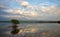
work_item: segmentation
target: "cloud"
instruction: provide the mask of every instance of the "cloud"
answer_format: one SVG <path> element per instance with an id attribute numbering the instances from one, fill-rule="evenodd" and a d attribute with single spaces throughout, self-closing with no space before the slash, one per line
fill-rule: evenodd
<path id="1" fill-rule="evenodd" d="M 27 11 L 20 9 L 10 9 L 6 10 L 3 10 L 6 12 L 12 14 L 17 14 L 15 15 L 19 14 L 17 15 L 21 14 L 27 16 L 37 16 L 39 14 L 37 12 L 33 11 Z"/>
<path id="2" fill-rule="evenodd" d="M 1 4 L 0 2 L 0 9 L 7 9 L 6 5 L 5 4 Z"/>
<path id="3" fill-rule="evenodd" d="M 23 18 L 24 19 L 26 18 L 26 19 L 30 19 L 30 20 L 47 20 L 48 19 L 48 20 L 55 19 L 55 18 L 58 19 L 59 18 L 58 16 L 60 16 L 60 6 L 59 7 L 55 5 L 51 4 L 49 2 L 42 3 L 38 5 L 32 5 L 28 1 L 25 1 L 25 0 L 21 0 L 17 2 L 21 5 L 22 5 L 20 6 L 21 8 L 20 9 L 6 9 L 4 10 L 7 13 L 11 14 L 8 16 L 8 15 L 5 16 L 5 15 L 3 17 L 6 17 L 6 18 Z M 23 6 L 21 7 L 21 6 Z M 23 7 L 23 8 L 22 7 Z M 57 18 L 56 17 L 57 17 Z"/>
<path id="4" fill-rule="evenodd" d="M 5 9 L 4 11 L 11 14 L 20 14 L 22 11 L 21 10 L 13 9 Z"/>
<path id="5" fill-rule="evenodd" d="M 7 12 L 11 14 L 15 14 L 10 16 L 5 16 L 9 18 L 14 18 L 17 14 L 18 18 L 23 18 L 23 19 L 25 18 L 30 20 L 60 20 L 58 19 L 59 17 L 58 16 L 60 16 L 60 7 L 57 6 L 51 5 L 49 7 L 48 5 L 42 5 L 38 7 L 38 6 L 31 6 L 31 5 L 28 5 L 26 8 L 23 9 L 8 9 L 8 10 L 5 10 Z M 26 9 L 26 8 L 28 8 Z M 28 10 L 27 10 L 28 9 Z M 57 18 L 56 17 L 57 17 Z"/>
<path id="6" fill-rule="evenodd" d="M 58 9 L 55 4 L 54 6 L 53 3 L 45 2 L 46 3 L 41 3 L 40 6 L 36 5 L 38 6 L 33 6 L 31 5 L 26 1 L 25 2 L 27 2 L 28 4 L 25 5 L 26 8 L 33 11 L 37 12 L 39 14 L 40 12 L 41 16 L 44 16 L 45 13 L 45 15 L 50 14 L 49 17 L 52 13 L 54 15 L 58 15 L 60 11 L 58 11 Z M 24 1 L 23 1 L 21 2 L 24 4 Z M 21 5 L 23 6 L 24 8 L 24 5 Z M 40 9 L 40 10 L 39 11 L 39 9 Z"/>
<path id="7" fill-rule="evenodd" d="M 60 14 L 60 7 L 52 5 L 48 6 L 47 4 L 46 6 L 42 5 L 41 7 L 40 5 L 40 10 L 45 13 L 50 14 L 52 14 L 55 15 L 53 14 L 58 15 Z"/>
<path id="8" fill-rule="evenodd" d="M 16 19 L 25 20 L 23 19 L 27 20 L 31 20 L 40 15 L 36 12 L 34 11 L 27 11 L 20 9 L 5 9 L 4 11 L 10 14 L 11 15 L 0 15 L 3 17 L 12 19 Z"/>
<path id="9" fill-rule="evenodd" d="M 31 4 L 27 1 L 22 1 L 19 3 L 22 7 L 30 9 L 34 9 L 34 6 L 30 5 Z"/>
<path id="10" fill-rule="evenodd" d="M 12 18 L 17 19 L 15 18 L 20 18 L 22 16 L 16 15 L 0 15 L 1 16 L 6 18 L 10 18 L 11 19 Z"/>
<path id="11" fill-rule="evenodd" d="M 26 7 L 30 4 L 26 1 L 22 1 L 21 3 L 20 1 L 20 5 L 23 5 L 21 6 Z"/>
<path id="12" fill-rule="evenodd" d="M 54 11 L 55 7 L 54 6 L 50 6 L 46 7 L 45 6 L 41 6 L 41 11 L 45 12 L 49 12 L 52 8 Z"/>

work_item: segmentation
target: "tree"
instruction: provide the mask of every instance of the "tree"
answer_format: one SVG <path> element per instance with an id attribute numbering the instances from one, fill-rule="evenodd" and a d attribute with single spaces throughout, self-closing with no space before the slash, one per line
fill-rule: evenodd
<path id="1" fill-rule="evenodd" d="M 14 24 L 19 24 L 21 22 L 17 21 L 19 20 L 13 19 L 10 21 Z"/>
<path id="2" fill-rule="evenodd" d="M 16 35 L 14 34 L 18 34 L 19 30 L 20 29 L 17 29 L 18 26 L 16 25 L 20 23 L 18 20 L 14 19 L 11 20 L 11 21 L 13 24 L 12 28 L 14 29 L 11 31 L 11 34 Z"/>

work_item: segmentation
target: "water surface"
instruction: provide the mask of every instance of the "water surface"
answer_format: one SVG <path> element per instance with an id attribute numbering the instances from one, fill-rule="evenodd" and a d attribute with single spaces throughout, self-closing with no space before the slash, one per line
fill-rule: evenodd
<path id="1" fill-rule="evenodd" d="M 54 23 L 22 23 L 18 24 L 19 27 L 30 28 L 34 28 L 38 31 L 34 33 L 33 32 L 31 33 L 25 33 L 21 35 L 21 34 L 16 35 L 12 35 L 10 32 L 13 30 L 10 28 L 8 28 L 8 26 L 12 26 L 12 23 L 6 23 L 8 22 L 4 23 L 2 23 L 4 22 L 0 23 L 0 37 L 60 37 L 60 24 Z"/>

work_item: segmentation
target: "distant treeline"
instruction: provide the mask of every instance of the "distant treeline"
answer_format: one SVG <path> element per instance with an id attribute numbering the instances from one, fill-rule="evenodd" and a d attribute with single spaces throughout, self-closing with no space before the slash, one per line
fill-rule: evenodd
<path id="1" fill-rule="evenodd" d="M 20 21 L 20 23 L 60 23 L 60 21 Z M 0 21 L 1 22 L 12 22 L 10 21 Z"/>

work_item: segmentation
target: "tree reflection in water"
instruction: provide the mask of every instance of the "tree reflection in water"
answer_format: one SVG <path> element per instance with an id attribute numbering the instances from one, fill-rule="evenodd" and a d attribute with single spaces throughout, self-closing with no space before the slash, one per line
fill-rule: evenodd
<path id="1" fill-rule="evenodd" d="M 13 25 L 12 28 L 11 34 L 13 34 L 14 35 L 19 33 L 19 30 L 17 24 L 21 23 L 17 20 L 16 19 L 12 19 L 11 21 Z"/>

